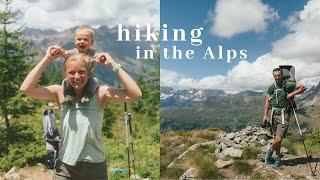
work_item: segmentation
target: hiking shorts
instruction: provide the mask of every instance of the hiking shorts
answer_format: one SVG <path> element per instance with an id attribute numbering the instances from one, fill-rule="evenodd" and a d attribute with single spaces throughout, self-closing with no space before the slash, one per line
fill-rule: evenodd
<path id="1" fill-rule="evenodd" d="M 82 161 L 77 162 L 75 166 L 71 166 L 64 163 L 59 160 L 57 160 L 56 166 L 54 170 L 53 179 L 56 180 L 86 180 L 90 179 L 95 180 L 107 180 L 107 169 L 106 162 L 96 163 L 94 163 Z"/>
<path id="2" fill-rule="evenodd" d="M 290 114 L 284 114 L 284 124 L 282 124 L 282 116 L 280 115 L 275 115 L 274 113 L 272 123 L 273 132 L 274 136 L 278 136 L 282 138 L 285 138 L 287 134 L 288 128 L 289 126 Z"/>

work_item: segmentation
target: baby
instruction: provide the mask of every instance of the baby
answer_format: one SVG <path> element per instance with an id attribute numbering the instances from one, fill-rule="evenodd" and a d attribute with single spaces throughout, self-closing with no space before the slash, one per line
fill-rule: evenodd
<path id="1" fill-rule="evenodd" d="M 71 50 L 63 50 L 62 48 L 56 49 L 52 49 L 51 53 L 54 54 L 61 54 L 61 56 L 65 57 L 65 58 L 73 54 L 82 53 L 86 54 L 92 57 L 97 57 L 98 55 L 94 49 L 92 48 L 94 40 L 94 31 L 88 26 L 79 26 L 75 31 L 74 43 L 76 48 L 75 48 Z M 98 80 L 95 76 L 91 76 L 89 79 L 84 91 L 83 97 L 89 98 L 94 95 L 95 91 L 98 86 Z M 63 91 L 64 97 L 65 95 L 65 100 L 64 102 L 68 104 L 73 103 L 74 91 L 73 87 L 68 83 L 67 79 L 64 79 L 62 83 Z M 94 66 L 95 62 L 93 61 L 89 63 L 90 65 L 89 69 L 92 70 Z M 98 57 L 102 58 L 106 57 L 100 56 Z"/>

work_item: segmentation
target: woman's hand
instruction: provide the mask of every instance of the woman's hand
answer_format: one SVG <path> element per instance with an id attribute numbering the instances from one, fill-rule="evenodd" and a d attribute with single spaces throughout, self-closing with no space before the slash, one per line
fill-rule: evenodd
<path id="1" fill-rule="evenodd" d="M 114 68 L 117 64 L 108 53 L 101 53 L 99 54 L 95 57 L 95 61 L 98 63 L 103 64 L 110 68 Z"/>

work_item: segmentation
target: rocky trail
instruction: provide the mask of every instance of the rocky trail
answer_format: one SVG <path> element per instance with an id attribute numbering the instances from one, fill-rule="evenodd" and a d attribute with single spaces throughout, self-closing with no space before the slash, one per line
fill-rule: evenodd
<path id="1" fill-rule="evenodd" d="M 317 161 L 319 164 L 316 170 L 316 176 L 312 175 L 308 161 L 305 155 L 297 155 L 289 154 L 287 148 L 281 148 L 283 166 L 279 169 L 272 168 L 272 164 L 264 164 L 264 153 L 267 147 L 272 141 L 272 137 L 270 133 L 264 129 L 256 127 L 251 127 L 249 126 L 237 132 L 227 133 L 222 133 L 213 141 L 193 144 L 170 163 L 167 168 L 172 168 L 180 166 L 184 163 L 187 164 L 188 154 L 194 151 L 201 151 L 201 147 L 208 146 L 214 146 L 215 148 L 214 153 L 203 154 L 203 156 L 214 156 L 215 162 L 212 164 L 217 168 L 223 179 L 311 179 L 309 180 L 320 179 L 320 157 L 313 157 L 311 160 L 311 165 L 314 170 Z M 179 179 L 202 179 L 198 177 L 199 171 L 202 171 L 196 166 L 186 168 L 186 169 Z M 232 167 L 237 161 L 241 161 L 251 165 L 252 169 L 249 174 L 243 173 L 236 173 Z M 254 157 L 248 157 L 248 151 L 245 152 L 248 146 L 259 149 L 260 153 Z"/>
<path id="2" fill-rule="evenodd" d="M 265 162 L 257 161 L 259 160 L 254 161 L 256 167 L 255 170 L 268 177 L 274 177 L 277 179 L 309 179 L 311 180 L 316 179 L 320 179 L 320 171 L 319 166 L 316 170 L 316 176 L 313 176 L 311 172 L 310 167 L 307 160 L 305 156 L 286 155 L 286 156 L 282 158 L 283 165 L 280 169 L 276 169 L 272 168 L 272 165 L 267 165 L 263 163 Z M 320 159 L 319 157 L 314 157 L 311 162 L 312 168 L 314 168 L 316 164 L 317 160 L 319 163 Z"/>
<path id="3" fill-rule="evenodd" d="M 52 180 L 52 174 L 51 170 L 47 169 L 41 164 L 40 163 L 35 166 L 31 167 L 16 168 L 16 167 L 11 168 L 8 172 L 1 173 L 0 176 L 0 180 Z"/>

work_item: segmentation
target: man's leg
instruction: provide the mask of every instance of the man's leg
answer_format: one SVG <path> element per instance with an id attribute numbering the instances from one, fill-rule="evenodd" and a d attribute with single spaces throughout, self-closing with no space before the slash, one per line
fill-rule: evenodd
<path id="1" fill-rule="evenodd" d="M 275 151 L 276 153 L 276 155 L 280 156 L 280 152 L 282 139 L 280 136 L 276 135 L 273 142 L 272 147 L 272 151 Z"/>
<path id="2" fill-rule="evenodd" d="M 280 168 L 282 164 L 280 156 L 280 152 L 282 139 L 281 137 L 277 135 L 274 140 L 272 147 L 273 151 L 275 151 L 276 152 L 275 161 L 273 165 L 273 168 Z"/>
<path id="3" fill-rule="evenodd" d="M 280 156 L 281 143 L 283 138 L 286 137 L 287 129 L 288 131 L 289 121 L 289 117 L 287 114 L 285 117 L 285 124 L 283 124 L 281 123 L 282 119 L 281 116 L 274 117 L 277 121 L 276 136 L 274 140 L 274 142 L 272 148 L 275 152 L 276 150 L 275 162 L 273 166 L 273 168 L 280 168 L 282 164 Z"/>
<path id="4" fill-rule="evenodd" d="M 266 150 L 265 160 L 265 164 L 272 164 L 273 162 L 272 155 L 274 151 L 277 151 L 279 142 L 279 136 L 277 136 L 277 126 L 278 124 L 276 120 L 273 115 L 272 119 L 273 118 L 271 126 L 271 131 L 274 138 L 273 137 L 273 141 L 271 147 L 267 147 L 269 148 Z"/>

